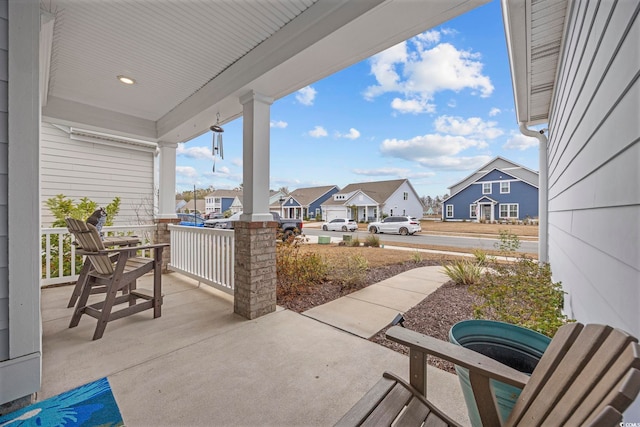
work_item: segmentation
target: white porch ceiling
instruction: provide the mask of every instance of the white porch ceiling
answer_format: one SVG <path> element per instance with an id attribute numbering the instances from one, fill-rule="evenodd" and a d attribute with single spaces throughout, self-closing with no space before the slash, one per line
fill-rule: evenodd
<path id="1" fill-rule="evenodd" d="M 44 99 L 43 116 L 56 123 L 152 141 L 160 140 L 182 142 L 207 131 L 219 112 L 223 123 L 241 115 L 240 95 L 252 90 L 277 99 L 482 4 L 488 0 L 417 1 L 413 0 L 238 0 L 41 0 L 41 8 L 55 16 L 52 39 L 47 95 Z M 116 78 L 120 74 L 136 79 L 134 86 L 124 86 Z"/>
<path id="2" fill-rule="evenodd" d="M 529 125 L 547 122 L 553 96 L 557 68 L 564 37 L 568 0 L 502 0 L 503 14 L 507 39 L 518 122 L 523 122 Z"/>

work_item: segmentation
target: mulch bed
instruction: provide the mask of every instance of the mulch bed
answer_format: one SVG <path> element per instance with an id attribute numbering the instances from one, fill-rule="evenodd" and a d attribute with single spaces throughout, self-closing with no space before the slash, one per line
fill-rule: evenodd
<path id="1" fill-rule="evenodd" d="M 468 292 L 468 286 L 456 285 L 451 280 L 443 285 L 410 310 L 404 313 L 404 327 L 448 342 L 448 333 L 451 326 L 459 321 L 473 318 L 472 306 L 479 298 Z M 417 267 L 439 265 L 438 261 L 424 260 L 420 262 L 409 262 L 373 268 L 367 270 L 367 278 L 360 285 L 346 288 L 341 283 L 329 281 L 322 284 L 299 289 L 297 293 L 278 297 L 278 305 L 299 313 L 333 300 L 403 272 Z M 372 341 L 404 354 L 408 354 L 408 348 L 388 340 L 384 337 L 387 327 L 371 338 Z M 441 369 L 451 372 L 455 372 L 452 364 L 429 356 L 428 363 Z"/>
<path id="2" fill-rule="evenodd" d="M 367 269 L 366 278 L 361 284 L 346 287 L 340 281 L 327 281 L 321 284 L 307 286 L 298 288 L 296 293 L 285 295 L 278 294 L 277 304 L 283 307 L 296 312 L 301 313 L 314 307 L 328 302 L 389 278 L 405 271 L 418 267 L 440 265 L 439 262 L 431 260 L 425 260 L 418 262 L 408 262 L 401 264 L 394 264 Z"/>

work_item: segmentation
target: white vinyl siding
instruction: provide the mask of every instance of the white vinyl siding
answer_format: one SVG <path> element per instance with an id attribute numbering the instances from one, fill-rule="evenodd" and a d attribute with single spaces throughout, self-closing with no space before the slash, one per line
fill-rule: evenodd
<path id="1" fill-rule="evenodd" d="M 566 292 L 565 309 L 568 315 L 584 323 L 602 323 L 621 328 L 636 336 L 640 336 L 640 295 L 638 291 L 640 280 L 640 185 L 639 164 L 640 155 L 638 110 L 640 103 L 640 53 L 637 46 L 640 35 L 640 21 L 637 17 L 640 3 L 632 1 L 573 2 L 567 24 L 567 32 L 549 126 L 551 130 L 548 148 L 549 161 L 549 254 L 555 282 L 560 280 Z M 640 419 L 640 405 L 634 405 L 625 415 L 625 419 Z"/>
<path id="2" fill-rule="evenodd" d="M 115 224 L 127 224 L 150 223 L 153 219 L 154 189 L 153 152 L 133 149 L 123 143 L 122 147 L 71 139 L 67 133 L 43 121 L 41 128 L 41 181 L 42 223 L 45 228 L 55 220 L 46 206 L 46 200 L 59 194 L 63 194 L 77 202 L 85 196 L 103 206 L 109 203 L 116 197 L 121 197 L 120 212 L 115 219 Z"/>
<path id="3" fill-rule="evenodd" d="M 491 189 L 492 184 L 489 182 L 485 182 L 483 183 L 482 184 L 482 194 L 491 194 L 492 192 L 492 187 Z"/>
<path id="4" fill-rule="evenodd" d="M 8 258 L 8 208 L 6 186 L 1 187 L 2 194 L 0 198 L 0 317 L 0 362 L 9 359 L 9 307 Z M 8 178 L 8 100 L 5 90 L 3 99 L 0 100 L 0 181 L 6 183 Z M 8 65 L 8 41 L 5 33 L 0 39 L 0 51 L 4 54 L 0 56 L 0 84 L 5 87 L 8 85 L 8 76 L 6 72 Z M 2 28 L 7 28 L 7 0 L 0 1 Z"/>
<path id="5" fill-rule="evenodd" d="M 510 193 L 510 182 L 508 181 L 504 181 L 500 182 L 500 193 L 502 194 L 506 194 Z"/>

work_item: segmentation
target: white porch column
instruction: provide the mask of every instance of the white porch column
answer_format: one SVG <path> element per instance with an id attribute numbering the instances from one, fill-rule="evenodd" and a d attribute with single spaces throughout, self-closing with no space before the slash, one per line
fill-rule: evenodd
<path id="1" fill-rule="evenodd" d="M 176 174 L 176 153 L 177 143 L 161 141 L 158 142 L 159 152 L 159 190 L 158 213 L 158 219 L 172 219 L 177 218 L 175 211 Z"/>
<path id="2" fill-rule="evenodd" d="M 267 97 L 253 91 L 250 91 L 239 98 L 240 102 L 243 106 L 243 184 L 244 188 L 243 199 L 243 213 L 241 217 L 241 221 L 272 221 L 273 217 L 269 212 L 270 154 L 270 106 L 273 102 L 273 98 Z"/>

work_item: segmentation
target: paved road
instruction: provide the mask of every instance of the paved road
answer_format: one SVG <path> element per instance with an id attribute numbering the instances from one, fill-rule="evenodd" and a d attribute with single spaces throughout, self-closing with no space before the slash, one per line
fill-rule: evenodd
<path id="1" fill-rule="evenodd" d="M 474 248 L 488 250 L 496 249 L 494 245 L 499 240 L 495 239 L 470 237 L 462 237 L 441 235 L 423 234 L 419 233 L 412 236 L 404 236 L 388 234 L 377 234 L 381 242 L 392 243 L 396 244 L 409 243 L 441 246 L 465 248 Z M 335 237 L 339 237 L 345 234 L 353 234 L 357 235 L 360 241 L 364 241 L 370 233 L 363 231 L 352 233 L 325 231 L 316 228 L 306 227 L 303 233 L 314 236 L 325 235 Z M 519 252 L 534 253 L 538 253 L 538 242 L 525 241 L 521 241 Z"/>

